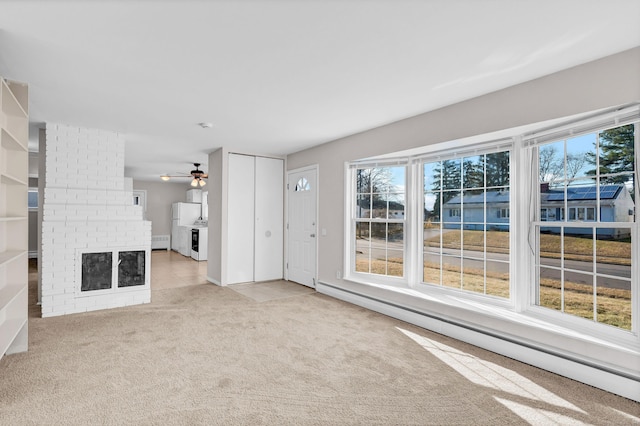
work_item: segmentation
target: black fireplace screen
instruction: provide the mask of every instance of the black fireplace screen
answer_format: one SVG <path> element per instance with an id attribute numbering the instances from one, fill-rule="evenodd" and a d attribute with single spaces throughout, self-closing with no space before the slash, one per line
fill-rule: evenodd
<path id="1" fill-rule="evenodd" d="M 96 253 L 82 253 L 82 265 L 81 288 L 81 292 L 90 291 L 112 289 L 113 277 L 114 270 L 113 263 L 114 252 L 100 252 Z M 117 273 L 117 287 L 119 288 L 145 285 L 145 250 L 140 251 L 122 251 L 117 253 L 118 258 Z"/>
<path id="2" fill-rule="evenodd" d="M 82 253 L 82 266 L 81 291 L 92 291 L 97 290 L 110 289 L 112 285 L 112 252 L 100 252 L 98 253 Z"/>
<path id="3" fill-rule="evenodd" d="M 118 287 L 125 287 L 145 285 L 145 251 L 124 251 L 119 253 L 118 278 Z"/>

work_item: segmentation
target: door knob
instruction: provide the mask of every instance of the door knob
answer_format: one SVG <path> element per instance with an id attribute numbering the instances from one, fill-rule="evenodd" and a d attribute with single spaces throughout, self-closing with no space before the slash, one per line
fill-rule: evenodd
<path id="1" fill-rule="evenodd" d="M 309 235 L 311 236 L 309 237 L 314 238 L 315 237 L 315 233 L 313 233 Z"/>

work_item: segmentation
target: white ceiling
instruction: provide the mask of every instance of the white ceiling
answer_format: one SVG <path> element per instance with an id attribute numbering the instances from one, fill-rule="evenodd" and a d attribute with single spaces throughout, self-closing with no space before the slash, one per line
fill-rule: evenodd
<path id="1" fill-rule="evenodd" d="M 50 122 L 117 131 L 126 139 L 126 175 L 141 179 L 156 179 L 163 173 L 189 172 L 193 162 L 207 163 L 207 153 L 224 146 L 233 151 L 258 154 L 283 155 L 500 89 L 640 45 L 640 0 L 425 0 L 421 1 L 391 0 L 142 1 L 0 1 L 0 76 L 29 83 L 32 128 Z M 213 122 L 212 129 L 200 129 L 198 122 Z M 37 132 L 32 132 L 31 145 L 37 147 Z"/>

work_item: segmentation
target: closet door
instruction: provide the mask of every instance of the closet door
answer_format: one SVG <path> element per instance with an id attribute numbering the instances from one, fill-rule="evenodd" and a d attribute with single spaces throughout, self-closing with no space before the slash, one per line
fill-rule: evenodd
<path id="1" fill-rule="evenodd" d="M 255 281 L 262 281 L 279 279 L 283 278 L 283 215 L 284 169 L 283 160 L 263 157 L 256 157 L 255 168 L 255 248 L 254 273 Z"/>
<path id="2" fill-rule="evenodd" d="M 254 281 L 254 222 L 255 164 L 255 157 L 243 155 L 230 154 L 228 164 L 229 168 L 228 179 L 228 230 L 227 263 L 227 283 L 229 284 Z"/>

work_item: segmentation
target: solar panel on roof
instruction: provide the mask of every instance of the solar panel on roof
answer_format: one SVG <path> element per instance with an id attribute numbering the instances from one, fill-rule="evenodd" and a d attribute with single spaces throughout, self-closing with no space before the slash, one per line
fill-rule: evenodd
<path id="1" fill-rule="evenodd" d="M 614 198 L 620 187 L 616 185 L 610 185 L 608 186 L 602 186 L 599 188 L 594 186 L 590 187 L 568 187 L 566 195 L 569 201 L 588 200 L 595 200 L 600 189 L 600 197 L 604 199 L 607 198 Z M 548 201 L 561 201 L 565 199 L 565 193 L 558 191 L 548 192 L 546 196 Z"/>

